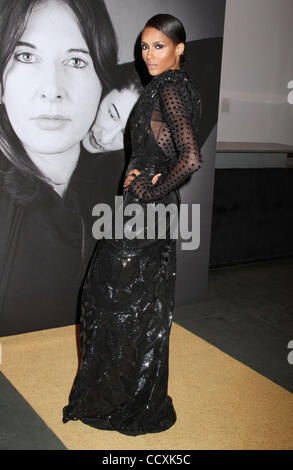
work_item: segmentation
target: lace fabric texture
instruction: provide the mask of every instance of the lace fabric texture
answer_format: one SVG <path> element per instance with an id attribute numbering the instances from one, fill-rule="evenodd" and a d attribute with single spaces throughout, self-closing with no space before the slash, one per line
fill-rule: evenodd
<path id="1" fill-rule="evenodd" d="M 79 420 L 98 429 L 114 430 L 127 435 L 136 435 L 163 431 L 171 427 L 176 421 L 176 413 L 171 398 L 168 394 L 169 354 L 169 339 L 173 316 L 176 273 L 176 240 L 170 237 L 170 224 L 167 220 L 166 237 L 142 238 L 101 239 L 96 249 L 82 290 L 80 332 L 81 364 L 69 397 L 69 403 L 63 410 L 63 422 L 70 420 Z M 201 103 L 199 93 L 184 72 L 171 70 L 152 79 L 137 103 L 132 124 L 132 141 L 133 153 L 126 174 L 133 168 L 139 169 L 142 173 L 134 179 L 124 195 L 124 205 L 139 201 L 144 209 L 150 201 L 179 206 L 177 189 L 199 166 L 201 157 L 196 138 L 201 112 Z M 155 173 L 163 173 L 156 185 L 152 185 L 151 180 Z"/>

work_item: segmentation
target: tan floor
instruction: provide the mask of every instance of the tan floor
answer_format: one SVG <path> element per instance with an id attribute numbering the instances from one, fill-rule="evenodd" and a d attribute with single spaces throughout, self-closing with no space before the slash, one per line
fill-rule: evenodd
<path id="1" fill-rule="evenodd" d="M 0 369 L 59 438 L 68 449 L 85 450 L 89 449 L 116 450 L 142 449 L 147 450 L 191 449 L 293 449 L 292 421 L 293 411 L 292 394 L 183 328 L 174 323 L 171 331 L 169 393 L 172 397 L 178 417 L 176 424 L 170 429 L 162 433 L 133 437 L 125 436 L 116 432 L 96 430 L 79 422 L 62 423 L 62 409 L 67 403 L 67 398 L 78 366 L 76 342 L 75 326 L 47 330 L 2 338 L 2 363 Z"/>

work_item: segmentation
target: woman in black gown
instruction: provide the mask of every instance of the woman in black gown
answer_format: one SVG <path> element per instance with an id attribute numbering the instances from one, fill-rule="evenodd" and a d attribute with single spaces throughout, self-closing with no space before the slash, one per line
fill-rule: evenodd
<path id="1" fill-rule="evenodd" d="M 169 338 L 173 312 L 176 271 L 176 240 L 171 236 L 171 226 L 169 222 L 166 238 L 156 237 L 148 240 L 145 226 L 144 236 L 131 239 L 125 235 L 120 239 L 101 239 L 95 252 L 85 281 L 82 294 L 80 331 L 81 365 L 69 397 L 69 404 L 63 409 L 63 422 L 77 420 L 99 429 L 115 430 L 129 436 L 163 431 L 171 427 L 177 419 L 172 400 L 168 395 L 168 372 Z M 180 21 L 170 15 L 157 15 L 148 21 L 142 33 L 142 55 L 152 79 L 136 104 L 131 130 L 132 134 L 132 155 L 124 184 L 123 204 L 139 203 L 145 211 L 149 203 L 174 204 L 179 208 L 180 199 L 178 188 L 198 167 L 202 160 L 196 136 L 201 114 L 201 102 L 199 92 L 186 74 L 180 68 L 180 61 L 185 47 L 185 31 Z"/>

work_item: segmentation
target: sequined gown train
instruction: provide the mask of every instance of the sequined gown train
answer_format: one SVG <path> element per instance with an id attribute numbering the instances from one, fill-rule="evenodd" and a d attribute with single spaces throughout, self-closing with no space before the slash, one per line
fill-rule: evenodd
<path id="1" fill-rule="evenodd" d="M 98 429 L 113 430 L 129 435 L 136 435 L 163 431 L 171 427 L 176 421 L 176 415 L 171 398 L 168 394 L 168 376 L 169 338 L 173 315 L 176 272 L 176 240 L 171 237 L 171 219 L 167 217 L 166 238 L 159 238 L 157 229 L 153 238 L 147 238 L 147 222 L 144 223 L 142 231 L 144 238 L 103 238 L 97 245 L 83 288 L 81 304 L 80 339 L 81 365 L 70 393 L 69 403 L 63 410 L 63 422 L 70 420 L 79 420 Z M 202 159 L 197 142 L 197 131 L 201 115 L 201 102 L 199 92 L 185 72 L 178 70 L 170 70 L 153 78 L 136 104 L 131 129 L 133 152 L 126 174 L 133 168 L 139 169 L 142 173 L 134 179 L 123 194 L 123 208 L 130 203 L 140 203 L 145 215 L 148 204 L 174 204 L 179 211 L 180 198 L 178 188 L 199 166 Z M 154 186 L 151 181 L 156 172 L 162 174 Z M 129 217 L 124 217 L 125 235 L 128 229 Z M 157 217 L 155 227 L 160 222 Z"/>

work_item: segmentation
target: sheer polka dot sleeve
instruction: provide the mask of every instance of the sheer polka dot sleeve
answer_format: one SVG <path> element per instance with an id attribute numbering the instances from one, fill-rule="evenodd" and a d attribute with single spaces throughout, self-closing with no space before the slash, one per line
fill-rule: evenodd
<path id="1" fill-rule="evenodd" d="M 139 200 L 146 202 L 151 202 L 160 199 L 173 190 L 177 189 L 193 172 L 199 168 L 201 160 L 201 154 L 196 139 L 196 128 L 198 123 L 192 121 L 192 115 L 199 115 L 198 110 L 191 108 L 201 105 L 199 100 L 195 103 L 191 98 L 189 90 L 186 84 L 171 83 L 164 84 L 159 93 L 160 104 L 163 121 L 168 125 L 170 138 L 165 140 L 163 151 L 167 154 L 171 151 L 171 147 L 176 148 L 177 160 L 173 167 L 165 174 L 159 177 L 157 184 L 153 185 L 151 181 L 141 174 L 135 177 L 128 188 Z"/>

